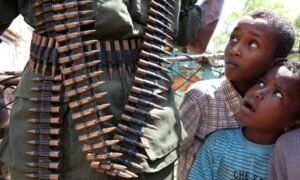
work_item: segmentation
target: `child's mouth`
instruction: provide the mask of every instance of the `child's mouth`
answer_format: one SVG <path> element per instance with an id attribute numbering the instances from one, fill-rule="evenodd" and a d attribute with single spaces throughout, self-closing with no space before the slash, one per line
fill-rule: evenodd
<path id="1" fill-rule="evenodd" d="M 245 101 L 244 104 L 244 106 L 248 109 L 253 112 L 255 112 L 255 110 L 251 104 L 249 102 Z"/>

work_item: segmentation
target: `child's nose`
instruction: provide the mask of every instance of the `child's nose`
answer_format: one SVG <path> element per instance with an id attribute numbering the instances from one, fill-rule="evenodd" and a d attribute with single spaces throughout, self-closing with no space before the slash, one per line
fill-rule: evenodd
<path id="1" fill-rule="evenodd" d="M 263 100 L 266 93 L 266 89 L 262 88 L 263 89 L 257 89 L 252 92 L 252 93 L 254 96 L 255 97 L 260 100 Z"/>
<path id="2" fill-rule="evenodd" d="M 241 54 L 240 45 L 239 44 L 235 44 L 234 47 L 233 45 L 230 51 L 231 55 L 238 56 L 242 55 Z"/>

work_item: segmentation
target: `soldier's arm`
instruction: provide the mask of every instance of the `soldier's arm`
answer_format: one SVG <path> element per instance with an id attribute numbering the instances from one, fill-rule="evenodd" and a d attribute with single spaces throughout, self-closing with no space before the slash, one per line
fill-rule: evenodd
<path id="1" fill-rule="evenodd" d="M 198 31 L 195 39 L 188 45 L 188 50 L 189 48 L 190 52 L 198 54 L 199 53 L 204 53 L 206 49 L 210 39 L 216 27 L 221 15 L 222 7 L 223 9 L 224 0 L 206 0 L 202 3 L 201 7 L 202 13 L 202 24 Z"/>
<path id="2" fill-rule="evenodd" d="M 15 18 L 19 15 L 18 4 L 17 0 L 1 0 L 0 3 L 0 35 L 4 34 L 3 33 L 9 26 L 14 19 Z"/>
<path id="3" fill-rule="evenodd" d="M 181 9 L 179 19 L 179 27 L 178 34 L 176 40 L 177 44 L 181 46 L 187 46 L 192 50 L 194 50 L 194 53 L 199 53 L 204 52 L 211 37 L 213 33 L 219 19 L 223 5 L 224 0 L 203 0 L 203 4 L 199 4 L 200 1 L 194 0 L 183 0 L 181 5 Z"/>

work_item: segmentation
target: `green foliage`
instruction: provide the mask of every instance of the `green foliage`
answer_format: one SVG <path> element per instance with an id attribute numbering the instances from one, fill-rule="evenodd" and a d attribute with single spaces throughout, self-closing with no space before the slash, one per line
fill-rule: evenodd
<path id="1" fill-rule="evenodd" d="M 255 9 L 261 8 L 270 9 L 284 15 L 291 20 L 295 26 L 297 38 L 296 36 L 296 42 L 294 48 L 300 48 L 300 12 L 290 9 L 291 7 L 295 7 L 298 0 L 292 0 L 288 1 L 282 0 L 271 0 L 273 1 L 267 0 L 231 0 L 229 1 L 225 1 L 225 8 L 219 23 L 216 31 L 211 40 L 209 45 L 208 50 L 214 53 L 217 52 L 223 52 L 229 37 L 231 31 L 234 25 L 239 18 L 248 12 Z M 234 9 L 235 4 L 235 2 L 239 7 Z M 229 9 L 225 9 L 229 7 Z"/>

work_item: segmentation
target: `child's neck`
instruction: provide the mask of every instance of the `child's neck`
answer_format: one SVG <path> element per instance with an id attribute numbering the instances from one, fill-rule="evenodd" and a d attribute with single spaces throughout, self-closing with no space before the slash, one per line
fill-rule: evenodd
<path id="1" fill-rule="evenodd" d="M 243 130 L 243 134 L 246 139 L 254 143 L 259 144 L 266 145 L 270 144 L 274 144 L 279 137 L 283 132 L 274 132 L 272 133 L 255 129 L 254 128 L 244 127 Z"/>
<path id="2" fill-rule="evenodd" d="M 249 89 L 256 83 L 256 80 L 251 80 L 253 81 L 231 81 L 232 84 L 237 91 L 241 96 L 242 98 L 248 90 Z"/>

